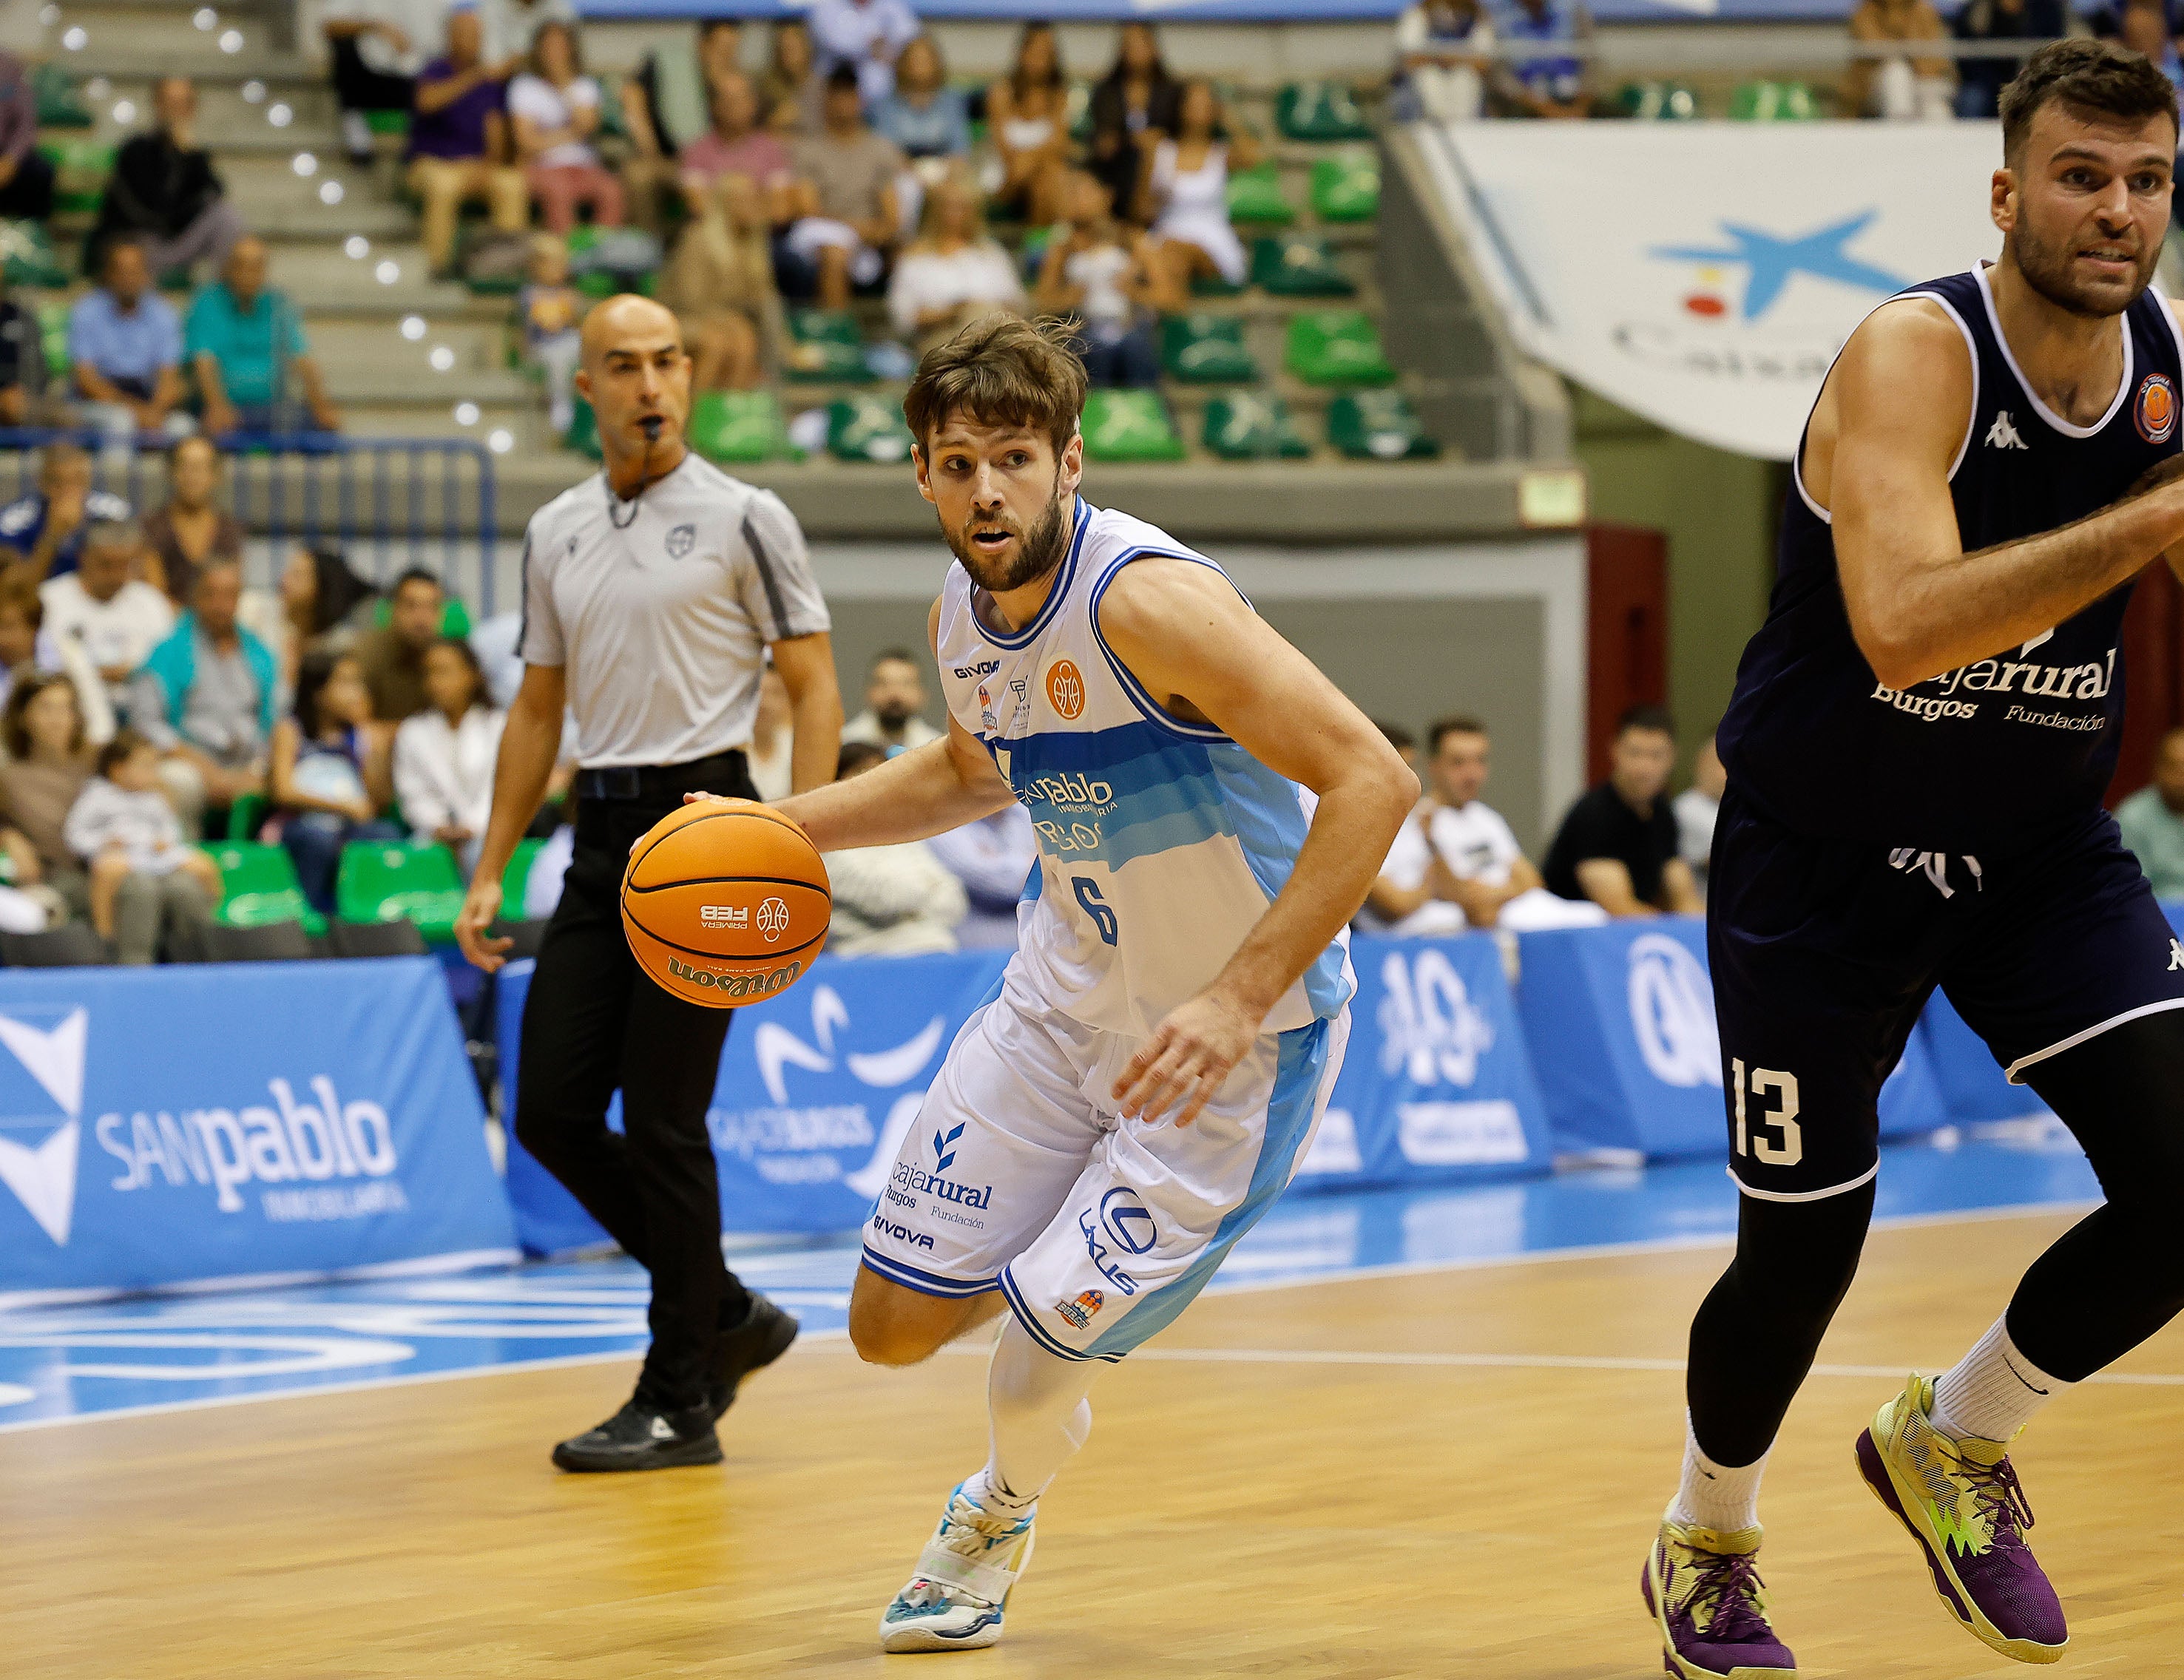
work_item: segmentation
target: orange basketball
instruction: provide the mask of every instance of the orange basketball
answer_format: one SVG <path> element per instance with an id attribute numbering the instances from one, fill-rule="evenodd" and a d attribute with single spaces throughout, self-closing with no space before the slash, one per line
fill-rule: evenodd
<path id="1" fill-rule="evenodd" d="M 722 798 L 685 805 L 655 825 L 634 847 L 625 871 L 621 902 L 626 933 L 638 963 L 658 985 L 678 997 L 708 1007 L 731 1008 L 777 995 L 807 971 L 827 940 L 831 911 L 830 884 L 823 861 L 800 826 L 766 805 L 745 800 Z"/>

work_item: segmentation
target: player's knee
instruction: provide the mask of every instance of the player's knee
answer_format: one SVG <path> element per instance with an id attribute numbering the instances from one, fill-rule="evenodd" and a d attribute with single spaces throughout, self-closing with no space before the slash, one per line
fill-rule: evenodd
<path id="1" fill-rule="evenodd" d="M 864 1361 L 884 1366 L 902 1367 L 921 1363 L 936 1350 L 941 1341 L 924 1327 L 880 1311 L 869 1311 L 861 1316 L 853 1306 L 849 1329 L 853 1346 Z"/>

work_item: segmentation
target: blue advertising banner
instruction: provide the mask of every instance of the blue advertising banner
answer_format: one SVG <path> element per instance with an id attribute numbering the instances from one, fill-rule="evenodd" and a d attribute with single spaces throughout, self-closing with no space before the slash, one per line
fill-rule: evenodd
<path id="1" fill-rule="evenodd" d="M 733 1232 L 840 1232 L 861 1226 L 953 1036 L 999 980 L 1006 953 L 981 951 L 906 958 L 820 959 L 805 981 L 782 996 L 736 1012 L 708 1121 L 719 1168 L 724 1229 Z M 538 1164 L 511 1141 L 507 1183 L 525 1249 L 553 1254 L 606 1242 L 605 1234 Z M 525 962 L 503 970 L 499 1002 L 505 1113 L 514 1114 L 517 1036 L 532 966 Z"/>
<path id="2" fill-rule="evenodd" d="M 365 961 L 0 971 L 0 1293 L 141 1289 L 208 1280 L 513 1258 L 515 1231 L 485 1144 L 483 1111 L 437 961 L 421 957 Z"/>
<path id="3" fill-rule="evenodd" d="M 1546 1118 L 1496 942 L 1484 934 L 1450 939 L 1356 938 L 1351 949 L 1360 989 L 1351 1005 L 1352 1032 L 1343 1068 L 1311 1151 L 1299 1168 L 1298 1185 L 1323 1188 L 1411 1182 L 1457 1182 L 1546 1170 L 1551 1160 Z"/>
<path id="4" fill-rule="evenodd" d="M 1159 23 L 1279 23 L 1394 22 L 1407 0 L 1051 0 L 1031 8 L 1022 0 L 921 0 L 917 14 L 927 20 L 987 20 L 1016 25 L 1029 15 L 1059 23 L 1150 21 Z M 1596 22 L 1791 21 L 1845 21 L 1853 9 L 1852 0 L 1596 0 L 1590 9 Z M 587 20 L 699 19 L 720 12 L 720 0 L 579 0 L 577 10 Z M 810 10 L 808 0 L 739 0 L 732 14 L 753 20 L 803 16 Z M 1506 8 L 1489 6 L 1490 15 Z"/>

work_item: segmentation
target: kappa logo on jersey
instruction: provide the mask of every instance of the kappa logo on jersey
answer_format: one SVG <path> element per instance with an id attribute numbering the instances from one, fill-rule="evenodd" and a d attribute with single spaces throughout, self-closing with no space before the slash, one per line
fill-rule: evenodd
<path id="1" fill-rule="evenodd" d="M 695 534 L 695 524 L 685 523 L 675 526 L 666 537 L 666 551 L 670 558 L 678 560 L 687 556 L 694 546 Z"/>
<path id="2" fill-rule="evenodd" d="M 2184 971 L 2184 943 L 2173 937 L 2170 943 L 2170 955 L 2169 971 Z"/>
<path id="3" fill-rule="evenodd" d="M 2016 428 L 2010 411 L 2004 409 L 1997 412 L 1985 439 L 1987 447 L 2001 449 L 2025 450 L 2029 448 Z"/>
<path id="4" fill-rule="evenodd" d="M 1104 1306 L 1105 1296 L 1101 1290 L 1089 1289 L 1082 1293 L 1072 1300 L 1058 1303 L 1055 1310 L 1072 1326 L 1080 1330 L 1088 1327 L 1091 1318 L 1098 1314 Z"/>
<path id="5" fill-rule="evenodd" d="M 2176 431 L 2177 419 L 2177 394 L 2172 381 L 2164 375 L 2151 374 L 2142 381 L 2135 400 L 2134 421 L 2140 434 L 2148 443 L 2159 444 L 2168 442 Z"/>
<path id="6" fill-rule="evenodd" d="M 747 906 L 708 904 L 700 906 L 700 921 L 703 927 L 716 929 L 748 927 L 750 911 Z"/>
<path id="7" fill-rule="evenodd" d="M 1054 710 L 1064 720 L 1073 721 L 1083 715 L 1086 702 L 1084 680 L 1078 666 L 1070 659 L 1064 657 L 1048 667 L 1045 680 L 1046 694 Z"/>
<path id="8" fill-rule="evenodd" d="M 758 906 L 756 913 L 756 926 L 768 943 L 777 941 L 786 930 L 788 924 L 788 911 L 785 902 L 777 898 L 767 898 Z"/>

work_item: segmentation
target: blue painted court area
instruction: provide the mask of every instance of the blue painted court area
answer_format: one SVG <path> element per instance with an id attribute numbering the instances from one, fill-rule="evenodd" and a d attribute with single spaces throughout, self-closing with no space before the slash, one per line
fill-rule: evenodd
<path id="1" fill-rule="evenodd" d="M 646 1278 L 630 1261 L 616 1259 L 241 1293 L 172 1296 L 0 1315 L 0 1431 L 31 1428 L 145 1410 L 229 1404 L 309 1392 L 452 1378 L 489 1370 L 631 1357 L 644 1345 Z M 1735 1195 L 1718 1162 L 1694 1162 L 1639 1171 L 1584 1172 L 1481 1188 L 1291 1195 L 1278 1204 L 1233 1253 L 1212 1291 L 1273 1287 L 1379 1271 L 1452 1269 L 1585 1250 L 1670 1247 L 1719 1241 L 1734 1231 Z M 1987 1210 L 2089 1202 L 2099 1195 L 2091 1169 L 2065 1134 L 2027 1122 L 2006 1137 L 1947 1146 L 1953 1135 L 1887 1149 L 1880 1177 L 1879 1217 L 1914 1220 Z M 744 1250 L 731 1257 L 739 1274 L 800 1317 L 809 1334 L 842 1332 L 857 1250 L 847 1238 L 825 1244 Z"/>

